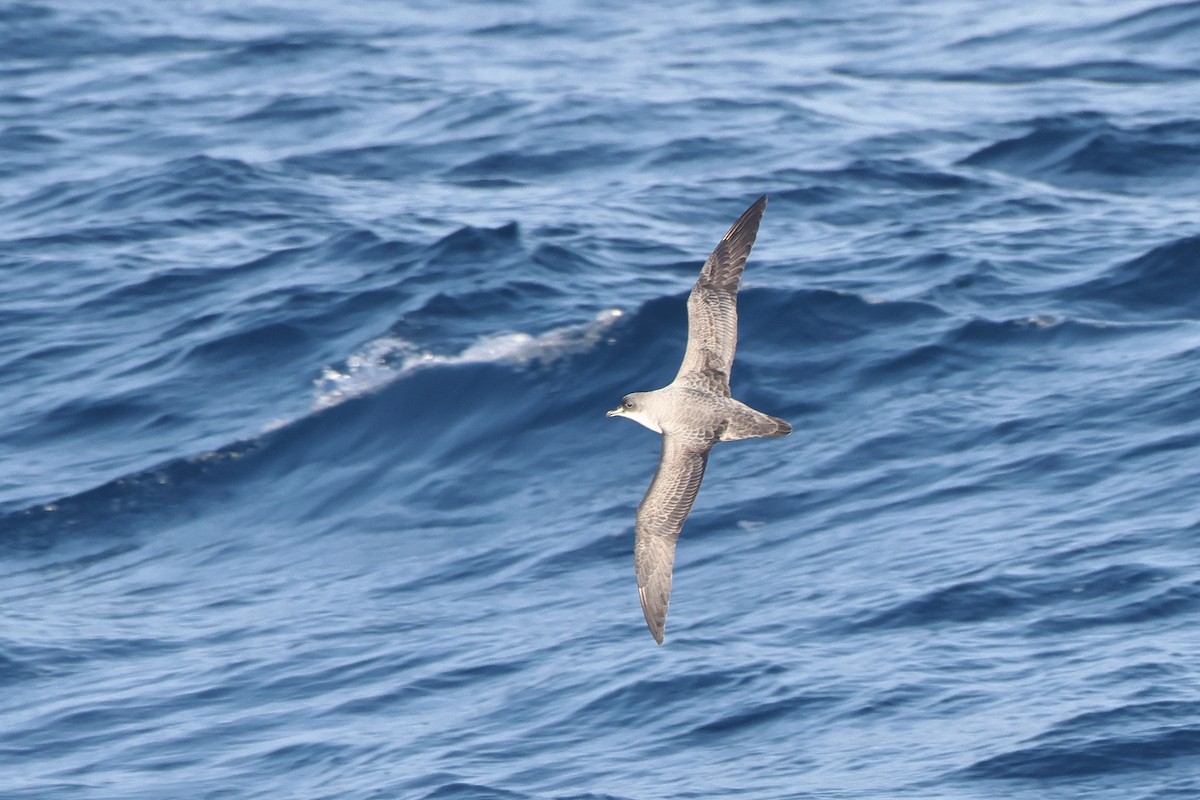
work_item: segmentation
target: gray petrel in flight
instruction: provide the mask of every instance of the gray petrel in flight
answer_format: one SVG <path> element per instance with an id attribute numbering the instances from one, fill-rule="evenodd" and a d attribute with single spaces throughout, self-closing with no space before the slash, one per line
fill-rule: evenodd
<path id="1" fill-rule="evenodd" d="M 754 242 L 767 199 L 765 195 L 753 203 L 732 226 L 707 259 L 688 298 L 688 340 L 681 367 L 670 385 L 653 391 L 629 393 L 607 416 L 624 416 L 662 435 L 662 450 L 657 471 L 637 510 L 634 559 L 641 602 L 648 628 L 658 643 L 662 644 L 672 582 L 672 569 L 677 539 L 699 491 L 710 450 L 717 442 L 759 437 L 775 438 L 789 434 L 792 429 L 788 422 L 753 409 L 731 397 L 729 379 L 737 342 L 737 292 L 747 258 Z"/>

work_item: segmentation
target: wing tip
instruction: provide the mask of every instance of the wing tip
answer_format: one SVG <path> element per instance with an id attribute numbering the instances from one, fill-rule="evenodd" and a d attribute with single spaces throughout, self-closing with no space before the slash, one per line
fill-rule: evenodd
<path id="1" fill-rule="evenodd" d="M 750 234 L 750 244 L 752 245 L 757 233 L 758 226 L 768 201 L 768 196 L 764 193 L 746 209 L 729 229 L 722 241 L 728 240 L 734 237 L 739 232 L 752 226 L 753 230 Z"/>
<path id="2" fill-rule="evenodd" d="M 639 594 L 646 623 L 649 630 L 656 643 L 661 646 L 664 642 L 665 632 L 666 606 L 662 607 L 661 612 L 657 607 L 652 609 L 644 587 L 639 587 Z"/>
<path id="3" fill-rule="evenodd" d="M 755 242 L 767 201 L 765 193 L 746 209 L 727 231 L 710 255 L 701 270 L 696 286 L 714 288 L 736 294 L 742 273 L 751 250 Z"/>

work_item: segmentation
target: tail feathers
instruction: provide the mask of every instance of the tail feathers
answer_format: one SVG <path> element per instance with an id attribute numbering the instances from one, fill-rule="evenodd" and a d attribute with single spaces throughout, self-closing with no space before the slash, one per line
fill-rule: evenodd
<path id="1" fill-rule="evenodd" d="M 777 438 L 787 435 L 792 432 L 792 426 L 785 420 L 762 413 L 747 407 L 745 407 L 732 417 L 726 429 L 720 437 L 722 441 L 729 441 L 748 438 Z"/>
<path id="2" fill-rule="evenodd" d="M 769 432 L 761 433 L 759 435 L 765 438 L 776 438 L 788 435 L 792 432 L 792 426 L 786 421 L 780 418 L 774 417 L 768 417 L 767 420 L 770 426 Z"/>

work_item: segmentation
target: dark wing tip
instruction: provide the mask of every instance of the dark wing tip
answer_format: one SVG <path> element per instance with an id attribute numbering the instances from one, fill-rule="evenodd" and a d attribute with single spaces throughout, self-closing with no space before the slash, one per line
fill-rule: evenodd
<path id="1" fill-rule="evenodd" d="M 657 644 L 662 645 L 664 640 L 666 613 L 666 606 L 660 603 L 651 602 L 648 598 L 646 590 L 643 586 L 639 591 L 642 606 L 647 626 Z"/>
<path id="2" fill-rule="evenodd" d="M 742 238 L 748 235 L 751 245 L 755 237 L 768 200 L 767 195 L 764 194 L 748 207 L 726 233 L 722 241 L 728 241 Z"/>
<path id="3" fill-rule="evenodd" d="M 763 213 L 767 203 L 767 195 L 762 195 L 745 211 L 729 229 L 710 255 L 702 270 L 698 285 L 706 285 L 729 291 L 736 292 L 748 256 L 755 241 Z"/>

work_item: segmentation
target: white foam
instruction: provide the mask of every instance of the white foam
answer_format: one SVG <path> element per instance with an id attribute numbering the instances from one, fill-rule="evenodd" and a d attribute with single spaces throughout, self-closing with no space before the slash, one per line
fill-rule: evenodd
<path id="1" fill-rule="evenodd" d="M 421 350 L 409 341 L 396 337 L 384 337 L 371 341 L 359 352 L 352 355 L 339 367 L 325 367 L 315 382 L 315 408 L 325 408 L 336 405 L 350 398 L 374 391 L 416 370 L 442 365 L 474 363 L 546 364 L 563 357 L 590 349 L 600 342 L 608 330 L 624 314 L 619 308 L 602 311 L 591 323 L 556 328 L 537 335 L 520 332 L 508 332 L 489 335 L 475 342 L 457 354 L 441 354 Z"/>

